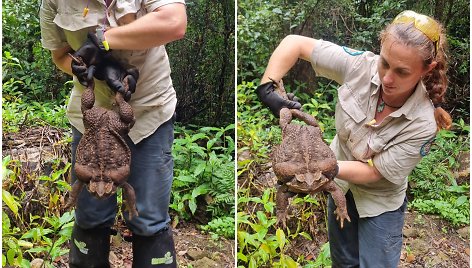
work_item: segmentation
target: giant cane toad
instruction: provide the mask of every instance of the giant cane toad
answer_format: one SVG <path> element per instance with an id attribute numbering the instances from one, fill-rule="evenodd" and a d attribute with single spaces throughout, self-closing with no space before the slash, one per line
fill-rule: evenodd
<path id="1" fill-rule="evenodd" d="M 273 152 L 273 168 L 278 180 L 279 186 L 276 194 L 277 222 L 285 228 L 287 215 L 288 199 L 295 194 L 311 194 L 323 191 L 330 192 L 334 200 L 337 207 L 335 213 L 342 229 L 346 218 L 350 222 L 346 207 L 346 200 L 342 191 L 338 188 L 333 179 L 337 172 L 337 162 L 334 154 L 327 144 L 323 141 L 321 131 L 314 117 L 297 109 L 282 108 L 280 112 L 280 125 L 282 132 L 282 141 L 280 145 L 276 146 Z M 281 82 L 274 82 L 280 94 L 286 98 L 285 91 Z M 293 117 L 297 118 L 305 122 L 308 125 L 303 125 L 291 123 Z"/>
<path id="2" fill-rule="evenodd" d="M 136 207 L 136 198 L 134 188 L 126 182 L 130 172 L 131 156 L 131 152 L 124 139 L 133 125 L 135 121 L 132 108 L 124 99 L 122 94 L 117 92 L 115 95 L 115 110 L 109 110 L 102 107 L 94 106 L 95 99 L 93 78 L 91 79 L 84 91 L 81 98 L 81 107 L 85 129 L 85 132 L 79 142 L 76 153 L 76 159 L 74 169 L 77 176 L 77 180 L 72 187 L 70 198 L 65 207 L 68 208 L 74 206 L 84 185 L 91 194 L 100 199 L 107 198 L 115 194 L 118 187 L 123 187 L 123 193 L 129 213 L 130 218 L 138 215 Z M 127 88 L 127 76 L 123 81 L 125 88 Z"/>

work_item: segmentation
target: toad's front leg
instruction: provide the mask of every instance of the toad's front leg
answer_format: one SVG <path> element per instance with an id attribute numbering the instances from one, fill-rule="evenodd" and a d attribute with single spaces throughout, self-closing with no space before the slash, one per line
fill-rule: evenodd
<path id="1" fill-rule="evenodd" d="M 338 171 L 337 160 L 332 158 L 327 158 L 320 161 L 311 161 L 309 164 L 309 171 L 312 172 L 316 172 L 321 171 L 323 175 L 330 179 L 334 178 L 337 174 Z"/>
<path id="2" fill-rule="evenodd" d="M 286 226 L 286 223 L 288 215 L 287 216 L 287 211 L 289 203 L 288 199 L 296 194 L 288 191 L 288 187 L 285 185 L 280 185 L 277 190 L 276 197 L 276 207 L 277 223 L 275 223 L 279 226 L 281 225 L 285 230 Z"/>
<path id="3" fill-rule="evenodd" d="M 276 175 L 279 181 L 285 183 L 287 182 L 297 174 L 307 173 L 306 172 L 306 166 L 304 165 L 300 165 L 300 163 L 290 162 L 282 162 L 280 163 L 276 163 L 273 168 Z"/>

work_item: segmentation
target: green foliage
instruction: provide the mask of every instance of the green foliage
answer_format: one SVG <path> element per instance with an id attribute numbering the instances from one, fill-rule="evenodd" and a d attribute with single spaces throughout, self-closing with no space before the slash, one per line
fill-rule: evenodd
<path id="1" fill-rule="evenodd" d="M 257 83 L 253 82 L 244 82 L 237 87 L 238 93 L 237 97 L 238 105 L 237 113 L 238 123 L 238 152 L 241 153 L 247 151 L 256 157 L 252 158 L 257 161 L 262 160 L 267 161 L 270 153 L 269 141 L 275 141 L 280 140 L 280 128 L 276 124 L 275 118 L 268 109 L 259 102 L 255 93 Z M 247 166 L 248 163 L 237 163 Z"/>
<path id="2" fill-rule="evenodd" d="M 21 94 L 24 102 L 34 101 L 43 102 L 45 101 L 54 102 L 58 105 L 63 104 L 65 97 L 67 93 L 62 85 L 69 79 L 63 74 L 58 72 L 51 59 L 50 53 L 44 51 L 41 46 L 40 39 L 39 12 L 40 1 L 21 1 L 5 0 L 3 3 L 2 15 L 3 37 L 3 76 L 2 80 L 4 84 L 8 81 L 15 81 L 15 87 L 11 89 L 17 94 Z M 7 96 L 7 100 L 12 91 L 5 91 L 5 87 L 3 87 L 3 97 Z"/>
<path id="3" fill-rule="evenodd" d="M 297 267 L 298 264 L 289 256 L 284 253 L 287 245 L 289 243 L 283 230 L 275 227 L 276 219 L 273 214 L 275 205 L 273 201 L 273 189 L 266 189 L 261 197 L 238 197 L 238 204 L 244 207 L 254 205 L 262 206 L 262 209 L 253 214 L 248 213 L 240 210 L 237 215 L 238 229 L 237 227 L 238 243 L 238 250 L 237 257 L 239 266 L 245 264 L 245 267 L 259 267 L 269 265 L 272 267 Z M 275 234 L 272 233 L 275 228 Z"/>
<path id="4" fill-rule="evenodd" d="M 49 81 L 41 81 L 33 75 L 35 71 L 29 70 L 30 63 L 23 61 L 15 57 L 8 51 L 4 51 L 2 59 L 3 72 L 2 99 L 2 114 L 3 130 L 9 132 L 16 132 L 23 126 L 47 125 L 45 124 L 53 125 L 64 128 L 68 127 L 68 121 L 65 115 L 66 95 L 72 82 L 66 82 L 62 85 L 55 85 L 61 90 L 51 99 L 47 98 L 44 91 L 46 84 L 50 85 Z"/>
<path id="5" fill-rule="evenodd" d="M 334 110 L 336 105 L 337 93 L 337 89 L 339 85 L 333 82 L 326 84 L 319 82 L 318 87 L 311 95 L 305 93 L 301 93 L 302 91 L 297 88 L 294 92 L 301 92 L 299 93 L 295 93 L 300 99 L 303 104 L 302 108 L 305 112 L 310 114 L 315 117 L 320 127 L 323 132 L 323 137 L 328 144 L 332 141 L 336 133 L 335 125 L 334 120 Z"/>
<path id="6" fill-rule="evenodd" d="M 320 252 L 318 256 L 314 262 L 310 261 L 305 265 L 302 267 L 307 268 L 316 268 L 320 267 L 322 268 L 327 267 L 331 267 L 332 263 L 330 257 L 330 251 L 329 242 L 327 242 L 321 247 Z"/>
<path id="7" fill-rule="evenodd" d="M 175 174 L 170 208 L 176 211 L 181 218 L 188 219 L 196 213 L 198 207 L 202 206 L 211 219 L 222 217 L 232 217 L 234 214 L 234 161 L 233 156 L 235 148 L 234 139 L 234 125 L 232 124 L 225 128 L 205 127 L 193 130 L 182 127 L 176 129 L 176 133 L 178 137 L 174 140 L 173 152 L 175 164 L 174 173 Z M 227 228 L 221 234 L 229 234 L 234 233 Z"/>
<path id="8" fill-rule="evenodd" d="M 201 226 L 202 230 L 206 231 L 212 234 L 215 239 L 218 239 L 220 235 L 221 236 L 228 238 L 234 239 L 235 225 L 235 220 L 234 215 L 212 219 L 207 225 Z"/>
<path id="9" fill-rule="evenodd" d="M 365 12 L 369 14 L 354 14 L 354 20 L 357 28 L 355 34 L 352 34 L 352 37 L 350 46 L 360 50 L 367 50 L 379 53 L 380 46 L 379 37 L 379 33 L 386 25 L 392 21 L 394 17 L 404 10 L 407 9 L 405 4 L 406 0 L 401 1 L 382 1 L 377 5 L 373 5 L 369 11 Z"/>
<path id="10" fill-rule="evenodd" d="M 414 198 L 410 205 L 423 213 L 439 214 L 443 218 L 449 221 L 456 226 L 470 224 L 469 181 L 458 184 L 454 171 L 459 168 L 459 159 L 464 150 L 470 148 L 469 133 L 469 126 L 465 124 L 463 120 L 458 121 L 460 122 L 454 124 L 457 129 L 456 131 L 449 131 L 443 130 L 439 132 L 429 154 L 424 158 L 414 170 L 410 177 L 410 191 Z"/>
<path id="11" fill-rule="evenodd" d="M 293 33 L 297 27 L 304 27 L 305 20 L 310 17 L 313 11 L 318 5 L 318 1 L 314 0 L 304 1 L 302 5 L 296 1 L 258 1 L 248 0 L 238 2 L 238 62 L 237 66 L 238 72 L 238 83 L 242 83 L 242 81 L 250 81 L 261 76 L 268 60 L 272 52 L 286 34 Z"/>
<path id="12" fill-rule="evenodd" d="M 52 263 L 56 258 L 65 254 L 69 251 L 63 248 L 64 244 L 70 237 L 74 218 L 72 212 L 67 212 L 59 216 L 60 199 L 70 187 L 64 180 L 64 176 L 69 172 L 70 164 L 60 169 L 56 168 L 50 176 L 44 176 L 36 177 L 33 173 L 26 176 L 21 172 L 21 164 L 17 161 L 13 161 L 8 157 L 4 157 L 2 163 L 3 180 L 2 199 L 2 266 L 10 265 L 22 267 L 29 267 L 31 258 L 38 257 L 44 259 L 47 267 L 54 267 Z M 33 211 L 28 207 L 39 207 Z M 36 199 L 35 195 L 39 195 L 39 199 Z"/>

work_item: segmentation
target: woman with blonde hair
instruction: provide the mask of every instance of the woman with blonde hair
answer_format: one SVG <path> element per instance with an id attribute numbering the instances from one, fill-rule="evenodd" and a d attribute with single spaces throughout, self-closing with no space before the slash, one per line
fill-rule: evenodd
<path id="1" fill-rule="evenodd" d="M 379 55 L 366 51 L 358 51 L 321 40 L 300 36 L 290 35 L 283 39 L 272 55 L 257 91 L 259 98 L 277 116 L 282 107 L 299 108 L 300 104 L 281 99 L 274 91 L 274 85 L 269 78 L 278 82 L 300 58 L 310 62 L 317 75 L 332 79 L 340 84 L 335 114 L 336 135 L 330 146 L 337 158 L 339 170 L 335 180 L 346 195 L 348 212 L 351 221 L 341 228 L 336 220 L 335 206 L 331 196 L 328 201 L 328 230 L 333 267 L 398 267 L 402 244 L 402 230 L 407 202 L 406 195 L 408 176 L 421 159 L 426 156 L 438 130 L 451 128 L 451 117 L 441 107 L 447 87 L 446 39 L 442 25 L 432 18 L 412 11 L 403 11 L 380 34 L 381 50 Z"/>

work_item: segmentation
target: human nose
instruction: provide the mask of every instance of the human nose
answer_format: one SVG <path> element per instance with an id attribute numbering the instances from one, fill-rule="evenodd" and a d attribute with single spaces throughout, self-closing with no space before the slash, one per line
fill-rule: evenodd
<path id="1" fill-rule="evenodd" d="M 393 77 L 393 73 L 390 71 L 386 71 L 385 75 L 384 75 L 382 80 L 383 84 L 388 85 L 389 85 L 393 84 L 394 80 Z"/>

